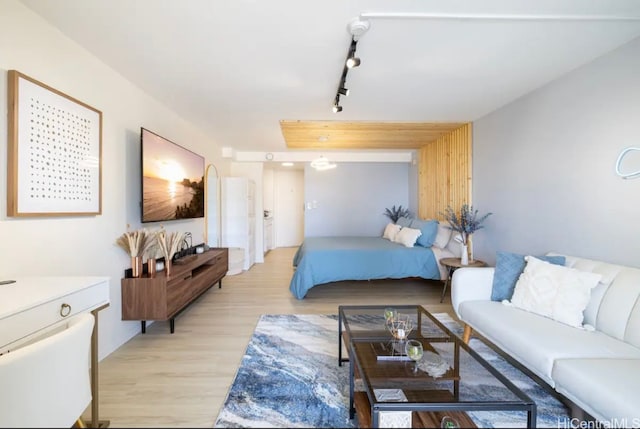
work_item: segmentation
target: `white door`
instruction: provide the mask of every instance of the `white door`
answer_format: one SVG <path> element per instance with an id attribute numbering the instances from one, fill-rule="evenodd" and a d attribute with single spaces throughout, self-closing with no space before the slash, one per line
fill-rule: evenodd
<path id="1" fill-rule="evenodd" d="M 304 171 L 300 170 L 282 171 L 284 170 L 276 170 L 274 180 L 274 199 L 275 204 L 274 211 L 275 247 L 287 247 L 298 246 L 302 243 L 304 236 Z"/>

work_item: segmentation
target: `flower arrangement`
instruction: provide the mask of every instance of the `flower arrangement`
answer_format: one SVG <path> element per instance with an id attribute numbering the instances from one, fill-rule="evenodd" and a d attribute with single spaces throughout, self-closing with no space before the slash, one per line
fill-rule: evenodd
<path id="1" fill-rule="evenodd" d="M 468 237 L 479 229 L 483 228 L 482 224 L 492 213 L 490 212 L 478 218 L 478 210 L 465 203 L 462 206 L 459 213 L 453 210 L 451 206 L 448 206 L 444 214 L 445 219 L 450 223 L 449 228 L 459 233 L 461 244 L 465 247 L 468 243 Z"/>
<path id="2" fill-rule="evenodd" d="M 168 233 L 163 229 L 162 229 L 156 233 L 157 244 L 161 254 L 163 255 L 165 260 L 165 264 L 169 264 L 175 254 L 183 243 L 184 233 L 180 232 L 172 232 Z"/>
<path id="3" fill-rule="evenodd" d="M 397 223 L 398 219 L 402 217 L 407 217 L 407 218 L 411 216 L 409 210 L 407 209 L 403 209 L 402 205 L 399 205 L 397 209 L 395 205 L 391 208 L 392 209 L 386 208 L 384 213 L 382 214 L 388 217 L 393 223 Z"/>
<path id="4" fill-rule="evenodd" d="M 132 257 L 141 257 L 155 244 L 155 234 L 149 233 L 145 228 L 140 230 L 130 231 L 126 232 L 116 239 L 116 244 L 128 254 Z"/>

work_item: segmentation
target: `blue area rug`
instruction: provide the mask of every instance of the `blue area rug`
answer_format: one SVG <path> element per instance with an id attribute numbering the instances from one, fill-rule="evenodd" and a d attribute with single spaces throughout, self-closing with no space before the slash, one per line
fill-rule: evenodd
<path id="1" fill-rule="evenodd" d="M 315 427 L 340 428 L 357 427 L 357 421 L 349 420 L 348 411 L 349 394 L 348 363 L 339 368 L 337 361 L 337 315 L 263 315 L 259 320 L 223 406 L 213 427 L 225 428 L 230 427 Z M 469 345 L 536 402 L 538 416 L 537 427 L 557 427 L 570 419 L 567 408 L 528 377 L 510 364 L 478 339 L 472 339 Z M 469 412 L 478 427 L 526 427 L 526 416 L 523 412 Z M 461 334 L 463 328 L 445 313 L 439 313 L 435 316 L 456 334 Z M 480 379 L 473 383 L 471 389 L 498 390 L 490 381 Z"/>

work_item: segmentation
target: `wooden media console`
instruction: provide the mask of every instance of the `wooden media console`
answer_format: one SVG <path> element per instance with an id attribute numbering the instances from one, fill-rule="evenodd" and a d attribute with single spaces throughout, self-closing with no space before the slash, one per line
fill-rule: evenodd
<path id="1" fill-rule="evenodd" d="M 175 326 L 175 317 L 192 302 L 217 282 L 220 289 L 222 281 L 228 270 L 228 248 L 211 248 L 203 253 L 186 256 L 172 264 L 171 275 L 167 276 L 165 271 L 158 272 L 151 276 L 147 273 L 138 278 L 125 278 L 121 279 L 122 307 L 122 320 L 141 320 L 142 333 L 146 332 L 146 320 L 170 321 L 170 332 L 174 334 Z"/>

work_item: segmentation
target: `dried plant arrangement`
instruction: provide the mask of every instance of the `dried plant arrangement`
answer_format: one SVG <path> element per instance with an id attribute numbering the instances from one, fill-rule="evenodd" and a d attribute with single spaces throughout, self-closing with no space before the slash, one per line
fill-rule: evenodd
<path id="1" fill-rule="evenodd" d="M 173 257 L 178 250 L 182 243 L 184 237 L 184 233 L 180 232 L 172 232 L 168 233 L 163 229 L 162 229 L 156 233 L 157 244 L 161 254 L 163 255 L 166 263 L 170 262 Z"/>
<path id="2" fill-rule="evenodd" d="M 156 240 L 155 234 L 149 233 L 145 228 L 140 230 L 130 231 L 124 233 L 116 239 L 116 244 L 128 254 L 132 257 L 142 257 L 154 244 Z"/>

